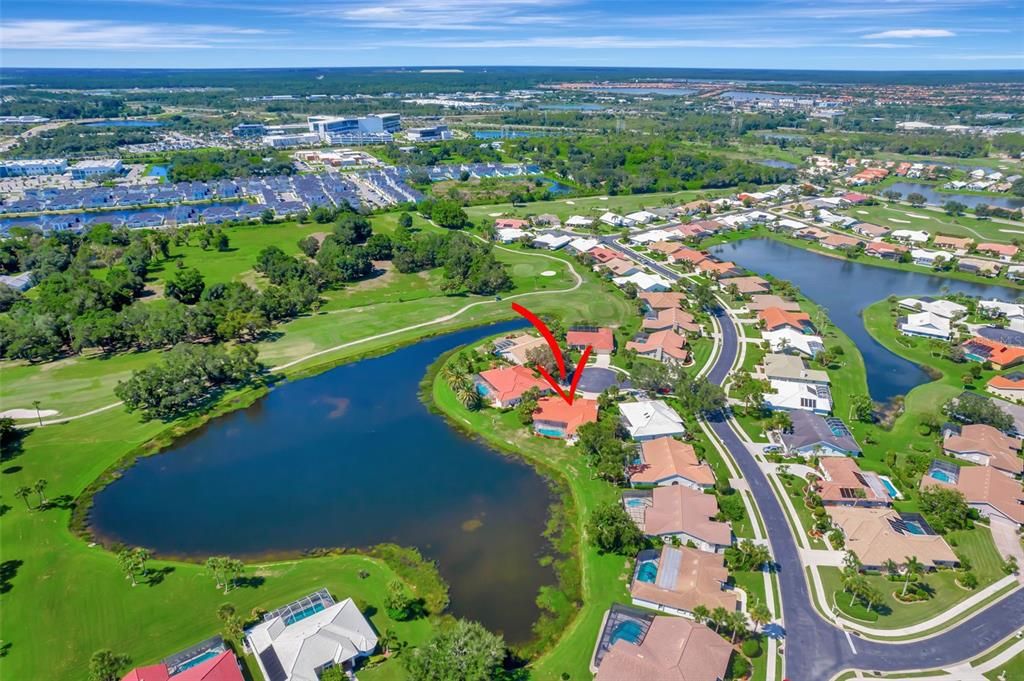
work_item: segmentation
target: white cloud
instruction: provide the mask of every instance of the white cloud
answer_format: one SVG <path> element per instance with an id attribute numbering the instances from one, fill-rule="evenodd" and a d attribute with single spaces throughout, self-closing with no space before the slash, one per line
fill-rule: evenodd
<path id="1" fill-rule="evenodd" d="M 201 24 L 152 24 L 89 20 L 14 20 L 0 23 L 0 47 L 11 50 L 19 49 L 48 50 L 69 49 L 107 51 L 111 50 L 172 49 L 198 49 L 234 45 L 245 41 L 247 37 L 266 35 L 264 30 Z"/>
<path id="2" fill-rule="evenodd" d="M 568 23 L 572 20 L 563 12 L 550 12 L 557 7 L 575 4 L 580 0 L 378 0 L 372 2 L 358 0 L 337 5 L 282 5 L 281 10 L 295 15 L 333 19 L 350 25 L 371 28 L 428 30 L 492 30 L 511 25 L 528 26 L 552 26 Z"/>
<path id="3" fill-rule="evenodd" d="M 519 38 L 444 39 L 406 40 L 389 44 L 396 46 L 436 49 L 504 49 L 527 48 L 562 49 L 628 49 L 632 50 L 649 49 L 695 48 L 764 49 L 798 48 L 833 44 L 820 42 L 804 42 L 790 38 L 773 38 L 672 39 L 607 35 L 601 36 L 576 36 L 563 35 L 547 37 L 539 36 Z"/>
<path id="4" fill-rule="evenodd" d="M 888 39 L 892 38 L 901 39 L 926 38 L 934 38 L 955 37 L 955 33 L 945 29 L 895 29 L 864 35 L 863 38 L 868 39 Z"/>

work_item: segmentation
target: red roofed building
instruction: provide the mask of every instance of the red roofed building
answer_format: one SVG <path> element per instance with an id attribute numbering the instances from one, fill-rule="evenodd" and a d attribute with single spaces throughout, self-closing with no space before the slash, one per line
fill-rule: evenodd
<path id="1" fill-rule="evenodd" d="M 514 366 L 486 370 L 479 374 L 478 389 L 486 399 L 492 401 L 495 406 L 503 408 L 513 406 L 519 402 L 525 392 L 532 388 L 536 388 L 542 392 L 551 392 L 550 386 L 543 378 L 535 374 L 533 369 L 525 366 Z"/>
<path id="2" fill-rule="evenodd" d="M 685 349 L 686 339 L 669 328 L 646 335 L 641 335 L 626 344 L 627 349 L 634 350 L 638 355 L 667 363 L 685 364 L 689 359 L 689 351 Z"/>
<path id="3" fill-rule="evenodd" d="M 980 253 L 986 253 L 997 257 L 1002 260 L 1007 261 L 1013 258 L 1018 253 L 1019 248 L 1011 244 L 985 243 L 979 243 L 975 249 Z"/>
<path id="4" fill-rule="evenodd" d="M 853 192 L 845 194 L 840 198 L 852 204 L 858 204 L 868 200 L 870 198 L 866 195 L 859 193 Z"/>
<path id="5" fill-rule="evenodd" d="M 613 250 L 600 246 L 598 246 L 586 252 L 599 263 L 605 263 L 613 259 L 620 257 L 619 253 Z"/>
<path id="6" fill-rule="evenodd" d="M 673 263 L 684 262 L 690 263 L 691 265 L 696 266 L 708 259 L 708 256 L 696 250 L 684 247 L 674 250 L 668 257 L 668 260 Z"/>
<path id="7" fill-rule="evenodd" d="M 573 440 L 575 439 L 577 429 L 584 424 L 597 421 L 598 409 L 598 404 L 597 400 L 582 398 L 575 398 L 571 406 L 559 396 L 542 398 L 538 402 L 538 407 L 533 414 L 534 429 L 541 436 Z"/>
<path id="8" fill-rule="evenodd" d="M 244 681 L 234 653 L 229 650 L 225 650 L 215 657 L 195 665 L 175 674 L 171 675 L 166 665 L 160 664 L 136 668 L 123 677 L 121 681 Z"/>
<path id="9" fill-rule="evenodd" d="M 1000 370 L 1014 366 L 1024 361 L 1024 348 L 1010 346 L 979 336 L 975 336 L 964 342 L 962 346 L 968 359 L 982 362 L 989 361 L 995 369 Z"/>
<path id="10" fill-rule="evenodd" d="M 582 350 L 589 346 L 593 347 L 593 352 L 597 354 L 611 354 L 614 349 L 614 336 L 612 330 L 606 327 L 587 327 L 583 328 L 572 329 L 567 332 L 567 344 L 569 348 Z"/>
<path id="11" fill-rule="evenodd" d="M 530 225 L 529 221 L 524 219 L 501 218 L 495 220 L 495 229 L 524 229 L 529 227 Z"/>
<path id="12" fill-rule="evenodd" d="M 989 380 L 988 385 L 989 391 L 999 396 L 1012 401 L 1024 399 L 1024 374 L 1018 371 L 1005 375 L 998 375 Z"/>
<path id="13" fill-rule="evenodd" d="M 813 328 L 808 314 L 801 312 L 790 312 L 779 308 L 771 307 L 758 312 L 758 318 L 762 323 L 764 328 L 769 331 L 779 330 L 783 328 L 790 327 L 803 333 L 807 333 Z"/>

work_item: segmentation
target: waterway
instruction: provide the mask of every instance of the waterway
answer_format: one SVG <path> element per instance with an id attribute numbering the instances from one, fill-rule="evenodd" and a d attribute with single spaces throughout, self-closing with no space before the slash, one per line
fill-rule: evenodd
<path id="1" fill-rule="evenodd" d="M 739 241 L 713 247 L 710 251 L 721 258 L 730 260 L 752 271 L 791 281 L 809 298 L 824 308 L 831 321 L 851 338 L 864 357 L 870 394 L 877 402 L 885 402 L 931 380 L 921 367 L 891 352 L 872 338 L 865 328 L 861 315 L 864 308 L 891 295 L 900 297 L 917 296 L 940 296 L 946 293 L 958 292 L 990 299 L 1015 300 L 1021 292 L 1004 286 L 984 285 L 915 272 L 884 268 L 819 254 L 771 239 L 758 238 Z"/>
<path id="2" fill-rule="evenodd" d="M 386 355 L 343 365 L 319 375 L 279 386 L 250 407 L 216 419 L 158 455 L 142 459 L 96 496 L 90 522 L 101 539 L 148 547 L 161 554 L 200 557 L 222 554 L 249 557 L 321 547 L 362 547 L 388 541 L 417 548 L 436 562 L 451 588 L 451 611 L 504 633 L 511 643 L 525 642 L 539 613 L 535 600 L 540 587 L 555 583 L 553 571 L 537 562 L 550 548 L 542 535 L 553 496 L 546 482 L 531 467 L 461 435 L 420 403 L 417 387 L 428 366 L 443 352 L 495 333 L 521 327 L 523 322 L 509 322 L 431 338 Z"/>
<path id="3" fill-rule="evenodd" d="M 956 201 L 971 207 L 981 204 L 1011 209 L 1024 208 L 1024 198 L 1019 198 L 1007 195 L 995 196 L 946 192 L 941 192 L 933 185 L 921 183 L 905 182 L 896 182 L 885 189 L 892 190 L 902 193 L 904 199 L 911 193 L 918 193 L 925 196 L 927 204 L 942 205 L 950 201 Z"/>

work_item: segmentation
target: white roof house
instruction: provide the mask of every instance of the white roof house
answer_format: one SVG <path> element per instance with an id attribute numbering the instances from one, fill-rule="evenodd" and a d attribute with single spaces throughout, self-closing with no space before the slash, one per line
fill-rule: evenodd
<path id="1" fill-rule="evenodd" d="M 939 251 L 935 251 L 913 248 L 910 252 L 911 258 L 915 264 L 928 267 L 933 267 L 941 260 L 948 259 L 948 254 Z"/>
<path id="2" fill-rule="evenodd" d="M 573 215 L 564 223 L 568 227 L 590 227 L 594 221 L 593 219 L 577 215 Z"/>
<path id="3" fill-rule="evenodd" d="M 892 238 L 899 241 L 904 241 L 914 243 L 926 243 L 930 237 L 929 232 L 922 230 L 914 230 L 902 229 L 893 231 L 888 235 Z"/>
<path id="4" fill-rule="evenodd" d="M 576 238 L 569 243 L 568 247 L 579 253 L 585 253 L 598 246 L 600 243 L 597 239 L 589 238 Z"/>
<path id="5" fill-rule="evenodd" d="M 552 234 L 542 234 L 535 237 L 532 243 L 535 246 L 552 250 L 560 249 L 572 241 L 574 237 L 566 236 L 560 236 Z"/>
<path id="6" fill-rule="evenodd" d="M 1017 319 L 1024 319 L 1024 305 L 1005 302 L 994 299 L 990 301 L 979 301 L 978 306 L 980 309 L 992 316 L 1003 316 L 1010 320 Z"/>
<path id="7" fill-rule="evenodd" d="M 905 335 L 929 337 L 948 340 L 952 334 L 950 319 L 943 317 L 931 312 L 925 311 L 901 317 L 898 326 L 900 331 Z"/>
<path id="8" fill-rule="evenodd" d="M 626 219 L 631 220 L 637 224 L 647 224 L 658 219 L 659 216 L 651 212 L 643 210 L 635 212 L 625 215 Z"/>
<path id="9" fill-rule="evenodd" d="M 672 230 L 668 231 L 659 229 L 654 229 L 649 231 L 636 234 L 630 236 L 630 241 L 637 244 L 658 242 L 659 241 L 668 241 L 681 239 L 681 234 L 676 230 Z"/>
<path id="10" fill-rule="evenodd" d="M 635 224 L 633 221 L 623 216 L 610 212 L 606 212 L 599 218 L 601 222 L 616 227 L 628 227 Z"/>
<path id="11" fill-rule="evenodd" d="M 318 681 L 320 673 L 329 666 L 348 665 L 356 658 L 370 655 L 377 645 L 378 637 L 352 599 L 348 598 L 308 617 L 287 623 L 286 618 L 281 616 L 262 622 L 248 631 L 246 638 L 248 645 L 256 655 L 257 661 L 264 678 L 273 681 Z"/>
<path id="12" fill-rule="evenodd" d="M 670 290 L 671 286 L 671 282 L 667 279 L 659 275 L 654 275 L 641 272 L 637 272 L 627 276 L 613 278 L 613 281 L 617 286 L 622 287 L 631 283 L 637 287 L 640 291 L 647 292 L 666 292 Z"/>
<path id="13" fill-rule="evenodd" d="M 771 392 L 766 392 L 764 396 L 765 403 L 773 410 L 801 410 L 810 411 L 821 414 L 829 414 L 832 410 L 832 399 L 830 390 L 827 385 L 813 384 L 802 381 L 797 381 L 782 379 L 770 379 Z"/>
<path id="14" fill-rule="evenodd" d="M 631 436 L 638 441 L 653 439 L 658 437 L 682 435 L 686 432 L 681 417 L 663 401 L 641 400 L 636 402 L 626 403 L 620 403 L 619 407 L 623 422 Z"/>
<path id="15" fill-rule="evenodd" d="M 904 298 L 899 301 L 899 306 L 917 311 L 925 312 L 929 312 L 937 316 L 949 319 L 953 319 L 966 314 L 967 310 L 966 306 L 944 299 L 930 299 Z"/>
<path id="16" fill-rule="evenodd" d="M 524 230 L 516 228 L 503 228 L 496 231 L 498 240 L 504 243 L 511 243 L 527 235 L 529 233 Z"/>
<path id="17" fill-rule="evenodd" d="M 761 336 L 767 341 L 772 352 L 795 353 L 813 357 L 825 348 L 821 336 L 806 334 L 787 326 L 779 330 L 773 331 L 764 331 Z"/>

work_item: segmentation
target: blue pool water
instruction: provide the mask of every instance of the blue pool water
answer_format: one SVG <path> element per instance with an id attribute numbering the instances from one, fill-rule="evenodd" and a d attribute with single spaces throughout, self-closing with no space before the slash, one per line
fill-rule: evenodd
<path id="1" fill-rule="evenodd" d="M 324 604 L 319 602 L 298 612 L 286 617 L 284 621 L 286 625 L 291 625 L 309 617 L 325 609 Z"/>
<path id="2" fill-rule="evenodd" d="M 946 472 L 939 470 L 935 470 L 930 472 L 930 475 L 932 478 L 942 482 L 949 483 L 953 482 L 950 477 Z"/>
<path id="3" fill-rule="evenodd" d="M 477 384 L 476 387 L 478 394 L 485 398 L 489 393 L 489 389 L 485 385 L 481 384 Z"/>
<path id="4" fill-rule="evenodd" d="M 899 497 L 899 492 L 887 478 L 880 478 L 882 482 L 886 488 L 888 492 L 890 497 L 895 498 Z"/>
<path id="5" fill-rule="evenodd" d="M 543 427 L 539 427 L 535 430 L 540 434 L 547 437 L 560 438 L 565 436 L 564 430 L 557 428 Z"/>
<path id="6" fill-rule="evenodd" d="M 639 623 L 632 621 L 625 621 L 616 627 L 610 639 L 610 646 L 619 640 L 623 640 L 637 645 L 643 637 L 643 628 Z"/>
<path id="7" fill-rule="evenodd" d="M 177 674 L 196 666 L 216 657 L 220 654 L 221 650 L 209 650 L 177 667 L 174 674 Z"/>
<path id="8" fill-rule="evenodd" d="M 641 498 L 631 497 L 632 498 L 627 498 L 625 502 L 627 506 L 632 507 L 640 507 L 645 505 L 645 500 Z"/>
<path id="9" fill-rule="evenodd" d="M 923 535 L 927 534 L 923 528 L 918 522 L 914 521 L 904 521 L 904 524 L 907 530 L 912 534 L 919 535 Z"/>
<path id="10" fill-rule="evenodd" d="M 649 583 L 654 583 L 658 572 L 658 567 L 656 563 L 648 562 L 641 565 L 638 570 L 637 580 Z"/>
<path id="11" fill-rule="evenodd" d="M 159 165 L 152 165 L 147 175 L 149 176 L 153 176 L 166 178 L 168 174 L 168 170 L 167 166 Z"/>

